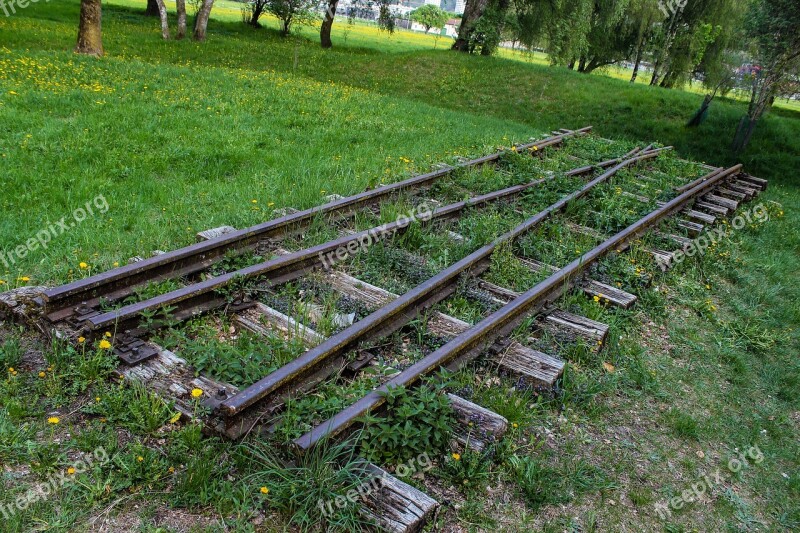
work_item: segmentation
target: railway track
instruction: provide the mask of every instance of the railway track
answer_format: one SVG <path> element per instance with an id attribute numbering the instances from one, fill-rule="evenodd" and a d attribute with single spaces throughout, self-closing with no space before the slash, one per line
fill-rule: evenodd
<path id="1" fill-rule="evenodd" d="M 385 410 L 386 393 L 396 387 L 412 387 L 444 368 L 456 372 L 479 358 L 491 362 L 493 369 L 543 393 L 552 389 L 565 369 L 562 358 L 526 344 L 519 328 L 552 334 L 599 351 L 605 342 L 608 326 L 558 307 L 563 296 L 575 290 L 603 303 L 627 308 L 636 303 L 636 287 L 624 287 L 600 266 L 628 254 L 644 255 L 660 266 L 669 267 L 673 253 L 766 188 L 766 181 L 744 174 L 740 165 L 723 169 L 677 160 L 667 148 L 637 147 L 625 152 L 590 135 L 589 128 L 561 130 L 544 139 L 451 166 L 302 211 L 293 211 L 248 229 L 221 228 L 200 234 L 198 243 L 43 292 L 38 299 L 40 328 L 73 342 L 111 337 L 115 355 L 121 360 L 120 374 L 143 382 L 172 401 L 188 417 L 200 416 L 208 430 L 236 440 L 255 430 L 268 435 L 280 430 L 294 400 L 331 383 L 351 383 L 344 407 L 309 413 L 304 427 L 292 428 L 284 442 L 301 454 L 327 439 L 342 439 L 369 415 Z M 154 342 L 161 334 L 206 320 L 260 338 L 292 344 L 291 355 L 256 365 L 233 383 L 212 371 L 198 373 L 186 359 Z M 392 480 L 366 504 L 364 512 L 390 531 L 418 530 L 438 505 L 435 500 L 370 464 L 370 476 L 380 472 Z M 460 423 L 454 434 L 460 445 L 480 449 L 501 438 L 509 425 L 502 417 L 451 393 L 450 401 Z M 423 329 L 432 342 L 422 341 L 411 351 L 397 342 L 409 328 Z M 191 390 L 201 389 L 206 410 L 198 415 Z M 481 435 L 467 428 L 480 419 Z"/>

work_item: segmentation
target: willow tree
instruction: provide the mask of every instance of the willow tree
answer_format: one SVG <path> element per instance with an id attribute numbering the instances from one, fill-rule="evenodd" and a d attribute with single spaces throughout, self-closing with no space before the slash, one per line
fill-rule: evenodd
<path id="1" fill-rule="evenodd" d="M 755 0 L 752 4 L 747 16 L 747 27 L 754 49 L 754 57 L 758 62 L 760 68 L 752 75 L 751 86 L 751 95 L 746 116 L 742 117 L 737 129 L 733 145 L 734 150 L 742 150 L 748 145 L 756 125 L 780 93 L 788 94 L 796 90 L 795 85 L 800 65 L 800 4 L 795 0 Z"/>
<path id="2" fill-rule="evenodd" d="M 452 47 L 453 50 L 471 53 L 478 51 L 483 55 L 491 55 L 496 49 L 500 42 L 507 13 L 511 5 L 511 0 L 467 0 L 459 29 L 457 38 Z"/>
<path id="3" fill-rule="evenodd" d="M 628 23 L 629 15 L 630 0 L 595 0 L 586 37 L 586 51 L 581 55 L 578 70 L 584 73 L 590 73 L 599 68 L 616 63 L 627 58 L 635 40 L 635 34 Z"/>
<path id="4" fill-rule="evenodd" d="M 737 21 L 735 16 L 738 0 L 693 0 L 689 2 L 676 2 L 666 20 L 655 34 L 653 41 L 653 74 L 650 84 L 665 87 L 675 87 L 687 81 L 703 60 L 707 51 L 720 39 L 731 32 Z"/>
<path id="5" fill-rule="evenodd" d="M 101 20 L 102 16 L 101 5 L 101 0 L 81 0 L 79 24 L 77 43 L 75 49 L 76 53 L 98 56 L 102 56 L 104 52 L 102 42 Z"/>
<path id="6" fill-rule="evenodd" d="M 630 82 L 634 83 L 637 78 L 641 64 L 648 50 L 657 25 L 664 18 L 660 7 L 662 0 L 631 0 L 630 4 L 629 13 L 625 23 L 629 26 L 629 33 L 635 35 L 628 57 L 633 63 L 633 69 Z"/>
<path id="7" fill-rule="evenodd" d="M 588 37 L 591 27 L 592 17 L 594 12 L 595 4 L 594 0 L 581 0 L 571 1 L 561 0 L 557 5 L 553 15 L 553 20 L 545 27 L 547 44 L 546 49 L 552 64 L 566 65 L 572 69 L 580 59 L 585 57 L 589 47 Z"/>

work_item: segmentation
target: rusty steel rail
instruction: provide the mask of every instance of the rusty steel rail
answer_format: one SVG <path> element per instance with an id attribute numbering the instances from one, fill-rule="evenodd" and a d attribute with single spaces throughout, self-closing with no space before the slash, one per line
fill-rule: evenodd
<path id="1" fill-rule="evenodd" d="M 265 401 L 270 405 L 282 401 L 283 397 L 295 390 L 298 382 L 302 382 L 319 373 L 329 361 L 345 353 L 361 342 L 384 336 L 404 326 L 423 310 L 439 302 L 453 293 L 462 274 L 478 275 L 488 267 L 490 257 L 497 247 L 529 231 L 550 217 L 566 208 L 571 202 L 584 196 L 597 186 L 607 181 L 620 170 L 640 161 L 656 157 L 663 149 L 650 150 L 646 151 L 618 162 L 614 166 L 579 189 L 567 195 L 492 242 L 472 253 L 373 313 L 323 342 L 259 381 L 218 404 L 219 413 L 226 417 L 233 417 L 259 401 Z"/>
<path id="2" fill-rule="evenodd" d="M 59 322 L 73 315 L 75 306 L 94 307 L 102 300 L 113 301 L 131 294 L 135 288 L 145 283 L 164 280 L 187 275 L 206 269 L 222 259 L 229 250 L 242 250 L 254 246 L 260 241 L 287 233 L 289 229 L 299 231 L 310 224 L 316 216 L 327 214 L 338 214 L 343 216 L 375 203 L 393 193 L 413 188 L 422 188 L 458 169 L 473 167 L 498 161 L 505 151 L 501 151 L 453 166 L 448 166 L 441 169 L 295 213 L 248 228 L 236 231 L 211 240 L 192 245 L 132 264 L 121 267 L 58 287 L 46 290 L 41 301 L 51 322 Z M 514 147 L 516 151 L 530 150 L 535 151 L 561 143 L 570 136 L 581 135 L 592 130 L 588 127 Z"/>
<path id="3" fill-rule="evenodd" d="M 284 283 L 300 278 L 308 272 L 325 264 L 325 257 L 335 253 L 341 261 L 357 251 L 364 241 L 373 242 L 406 230 L 411 219 L 402 218 L 397 221 L 338 238 L 316 246 L 281 256 L 240 270 L 222 275 L 140 302 L 128 305 L 113 311 L 91 315 L 84 320 L 80 329 L 81 335 L 90 336 L 95 333 L 114 329 L 118 331 L 135 330 L 141 319 L 142 313 L 167 308 L 171 308 L 170 317 L 174 320 L 182 320 L 230 303 L 218 291 L 236 281 L 257 279 L 275 284 Z M 555 178 L 552 176 L 521 185 L 514 186 L 435 209 L 430 215 L 429 221 L 453 217 L 471 207 L 480 207 L 499 200 L 515 196 L 529 189 Z M 572 176 L 588 172 L 596 167 L 581 167 L 565 173 Z M 598 166 L 604 167 L 619 163 L 618 159 L 601 162 Z M 235 302 L 236 306 L 246 302 Z"/>
<path id="4" fill-rule="evenodd" d="M 387 391 L 395 387 L 412 385 L 423 376 L 430 374 L 441 367 L 458 368 L 490 349 L 502 338 L 508 335 L 526 317 L 537 312 L 568 290 L 589 266 L 608 253 L 633 241 L 665 218 L 684 208 L 689 202 L 711 190 L 725 178 L 740 171 L 741 164 L 722 171 L 713 170 L 706 179 L 576 259 L 480 322 L 408 368 L 382 386 L 368 394 L 333 417 L 294 441 L 295 445 L 302 450 L 307 450 L 326 437 L 337 435 L 353 424 L 361 417 L 382 405 Z"/>

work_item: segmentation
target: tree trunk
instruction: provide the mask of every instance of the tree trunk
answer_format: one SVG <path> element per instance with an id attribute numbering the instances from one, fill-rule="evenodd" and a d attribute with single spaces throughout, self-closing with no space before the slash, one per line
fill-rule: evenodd
<path id="1" fill-rule="evenodd" d="M 257 1 L 253 3 L 251 16 L 248 24 L 255 28 L 261 28 L 260 19 L 264 12 L 265 3 L 261 1 Z"/>
<path id="2" fill-rule="evenodd" d="M 591 73 L 598 68 L 614 64 L 616 61 L 599 61 L 594 57 L 589 63 L 585 65 L 582 72 L 586 74 L 590 74 Z"/>
<path id="3" fill-rule="evenodd" d="M 631 83 L 636 83 L 636 78 L 639 74 L 639 65 L 642 61 L 642 57 L 641 53 L 637 53 L 636 56 L 636 61 L 633 65 L 633 74 L 631 74 Z"/>
<path id="4" fill-rule="evenodd" d="M 735 135 L 732 148 L 738 152 L 744 150 L 748 145 L 756 126 L 774 98 L 776 87 L 782 75 L 784 65 L 779 66 L 774 64 L 764 69 L 767 73 L 764 78 L 758 77 L 754 78 L 751 94 L 751 98 L 748 108 L 748 113 L 740 122 Z"/>
<path id="5" fill-rule="evenodd" d="M 687 124 L 687 127 L 698 127 L 705 119 L 707 115 L 710 104 L 714 97 L 714 96 L 706 94 L 700 107 L 689 121 Z"/>
<path id="6" fill-rule="evenodd" d="M 331 32 L 332 26 L 334 22 L 338 0 L 328 0 L 328 6 L 324 16 L 320 31 L 320 40 L 322 48 L 332 48 Z"/>
<path id="7" fill-rule="evenodd" d="M 630 83 L 635 83 L 638 73 L 643 55 L 644 45 L 644 32 L 642 28 L 645 24 L 641 24 L 637 39 L 636 54 L 635 58 L 633 71 Z M 648 27 L 649 25 L 649 18 L 648 20 Z"/>
<path id="8" fill-rule="evenodd" d="M 159 9 L 157 0 L 147 0 L 147 6 L 145 12 L 145 16 L 159 16 Z"/>
<path id="9" fill-rule="evenodd" d="M 652 86 L 656 86 L 658 85 L 659 75 L 659 67 L 660 65 L 658 61 L 654 63 L 652 76 L 649 85 Z"/>
<path id="10" fill-rule="evenodd" d="M 101 20 L 101 0 L 81 0 L 79 26 L 77 43 L 75 49 L 76 53 L 98 56 L 102 56 L 104 52 L 102 43 Z"/>
<path id="11" fill-rule="evenodd" d="M 157 0 L 158 4 L 159 15 L 161 24 L 162 39 L 169 40 L 170 36 L 169 31 L 169 27 L 167 10 L 165 5 L 164 0 Z"/>
<path id="12" fill-rule="evenodd" d="M 574 70 L 576 61 L 575 58 L 568 63 L 567 68 L 570 70 Z"/>
<path id="13" fill-rule="evenodd" d="M 488 0 L 467 0 L 459 29 L 458 36 L 452 47 L 453 50 L 464 52 L 471 52 L 470 42 L 475 23 L 481 17 L 487 6 Z"/>
<path id="14" fill-rule="evenodd" d="M 684 9 L 685 3 L 678 2 L 676 11 L 671 15 L 669 27 L 666 35 L 665 40 L 660 52 L 657 57 L 654 65 L 653 76 L 649 86 L 657 86 L 660 76 L 660 68 L 663 67 L 664 63 L 668 63 L 669 54 L 678 31 L 680 27 L 680 23 Z"/>
<path id="15" fill-rule="evenodd" d="M 211 10 L 213 6 L 214 0 L 203 0 L 200 8 L 197 14 L 193 38 L 197 41 L 205 41 L 208 22 Z"/>
<path id="16" fill-rule="evenodd" d="M 187 16 L 186 11 L 185 0 L 176 0 L 177 20 L 177 26 L 176 39 L 181 40 L 186 36 L 187 30 Z"/>
<path id="17" fill-rule="evenodd" d="M 758 119 L 753 120 L 747 116 L 743 116 L 736 130 L 732 146 L 732 149 L 736 152 L 740 152 L 746 148 L 750 140 L 758 120 Z"/>
<path id="18" fill-rule="evenodd" d="M 578 66 L 578 72 L 582 72 L 581 73 L 585 72 L 586 66 L 586 58 L 582 56 L 580 59 Z"/>

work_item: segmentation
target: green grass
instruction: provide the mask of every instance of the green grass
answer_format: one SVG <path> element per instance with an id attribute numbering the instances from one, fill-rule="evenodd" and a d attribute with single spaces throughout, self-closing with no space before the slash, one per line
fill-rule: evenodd
<path id="1" fill-rule="evenodd" d="M 224 224 L 244 226 L 270 218 L 273 209 L 285 206 L 300 208 L 320 203 L 326 193 L 350 194 L 376 183 L 396 180 L 453 156 L 483 153 L 556 127 L 574 127 L 592 123 L 600 135 L 673 144 L 680 154 L 723 165 L 741 160 L 751 173 L 794 184 L 800 131 L 795 113 L 776 109 L 759 128 L 751 147 L 740 159 L 727 151 L 726 142 L 744 106 L 737 102 L 720 102 L 700 130 L 686 130 L 682 125 L 697 104 L 697 97 L 688 93 L 624 84 L 598 76 L 581 76 L 564 70 L 499 58 L 466 57 L 455 53 L 403 49 L 402 36 L 388 38 L 373 28 L 364 28 L 372 49 L 353 39 L 327 52 L 303 37 L 283 39 L 270 29 L 249 29 L 231 18 L 213 23 L 209 43 L 162 42 L 154 20 L 141 17 L 136 9 L 107 4 L 104 13 L 106 58 L 99 61 L 71 55 L 78 2 L 36 5 L 0 21 L 0 114 L 8 128 L 0 133 L 0 152 L 7 190 L 1 201 L 4 213 L 25 212 L 25 217 L 1 216 L 3 234 L 15 235 L 6 249 L 18 246 L 41 230 L 101 194 L 108 201 L 108 213 L 97 213 L 49 245 L 10 265 L 3 280 L 15 284 L 18 277 L 32 277 L 34 283 L 71 279 L 89 273 L 76 267 L 82 262 L 102 271 L 133 256 L 190 243 L 196 231 Z M 496 91 L 491 84 L 503 78 L 513 91 Z"/>
<path id="2" fill-rule="evenodd" d="M 436 468 L 408 482 L 437 488 L 460 508 L 445 508 L 437 520 L 469 529 L 565 531 L 621 530 L 790 531 L 800 528 L 799 426 L 800 268 L 798 165 L 800 122 L 796 111 L 776 108 L 760 125 L 750 149 L 738 159 L 726 149 L 744 105 L 732 99 L 715 102 L 708 121 L 696 131 L 682 127 L 701 100 L 698 95 L 570 72 L 504 51 L 499 58 L 469 57 L 434 49 L 432 37 L 402 32 L 390 37 L 367 25 L 336 25 L 334 50 L 320 51 L 309 28 L 291 40 L 278 37 L 273 21 L 262 31 L 241 26 L 234 3 L 220 2 L 207 44 L 160 41 L 157 20 L 140 17 L 144 2 L 104 3 L 105 59 L 73 56 L 78 1 L 38 3 L 0 22 L 0 233 L 7 251 L 102 194 L 109 206 L 1 273 L 4 286 L 65 282 L 157 250 L 193 243 L 195 231 L 225 224 L 241 227 L 272 218 L 274 208 L 318 205 L 328 193 L 349 194 L 429 168 L 434 163 L 487 152 L 556 128 L 594 124 L 599 135 L 626 140 L 611 146 L 589 138 L 534 164 L 522 155 L 504 158 L 500 171 L 466 172 L 437 190 L 455 202 L 468 190 L 488 190 L 578 165 L 567 154 L 597 160 L 644 140 L 676 145 L 678 154 L 722 165 L 741 160 L 749 172 L 771 180 L 770 190 L 757 201 L 769 202 L 771 221 L 733 233 L 732 239 L 664 274 L 655 268 L 644 248 L 658 242 L 648 236 L 618 257 L 605 260 L 594 276 L 637 293 L 638 305 L 622 312 L 574 292 L 560 302 L 569 310 L 611 324 L 612 331 L 603 352 L 545 337 L 539 340 L 571 360 L 555 394 L 523 393 L 479 364 L 457 375 L 455 392 L 507 417 L 513 428 L 488 456 L 433 456 Z M 290 467 L 285 456 L 249 440 L 242 448 L 202 436 L 199 425 L 176 418 L 175 407 L 134 386 L 109 380 L 114 362 L 102 348 L 47 345 L 14 325 L 0 324 L 0 446 L 2 503 L 9 503 L 53 473 L 65 473 L 72 481 L 54 495 L 3 521 L 3 531 L 83 530 L 103 524 L 128 530 L 247 530 L 317 523 L 316 498 L 331 498 L 353 486 L 353 478 L 328 464 L 344 451 L 335 448 Z M 354 262 L 359 274 L 400 292 L 478 246 L 514 221 L 486 208 L 448 226 L 469 238 L 460 246 L 423 227 Z M 222 332 L 210 317 L 164 341 L 193 362 L 241 385 L 250 382 L 254 367 L 273 367 L 291 358 L 299 346 Z M 323 387 L 292 402 L 277 431 L 284 440 L 310 429 L 384 380 L 384 362 L 372 375 Z M 653 505 L 671 498 L 756 444 L 765 457 L 716 486 L 709 501 L 691 503 L 664 522 L 656 516 Z M 621 199 L 615 187 L 634 181 L 635 173 L 626 173 L 580 205 L 603 213 L 589 218 L 571 210 L 564 217 L 610 233 L 647 207 Z M 567 261 L 592 241 L 565 235 L 561 247 L 548 248 L 535 238 L 526 245 L 542 261 Z M 492 262 L 493 281 L 522 289 L 533 283 L 508 253 Z M 656 166 L 666 173 L 647 193 L 650 197 L 700 170 L 660 157 Z M 487 312 L 461 291 L 439 307 L 474 323 Z M 552 202 L 561 188 L 534 190 L 518 204 L 528 213 Z M 409 336 L 426 337 L 426 323 L 392 336 L 388 352 L 399 359 L 419 355 L 394 353 Z M 111 459 L 70 475 L 68 468 L 101 446 Z M 328 312 L 329 295 L 294 284 L 275 294 L 276 300 L 302 290 Z M 296 243 L 326 241 L 336 230 L 321 219 Z M 361 527 L 361 518 L 348 506 L 338 518 L 345 529 Z M 405 211 L 409 199 L 401 197 L 382 217 Z M 142 298 L 172 288 L 166 284 L 143 288 Z M 562 227 L 554 222 L 541 235 L 558 236 Z M 528 322 L 514 333 L 521 341 L 530 335 Z M 429 259 L 420 267 L 413 253 Z M 391 264 L 405 274 L 392 277 Z"/>

